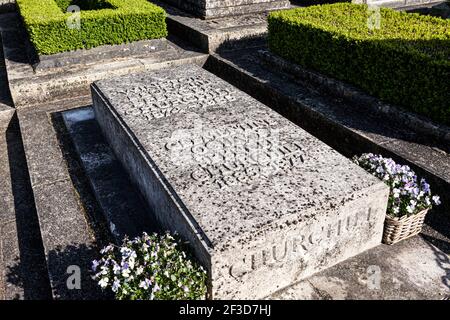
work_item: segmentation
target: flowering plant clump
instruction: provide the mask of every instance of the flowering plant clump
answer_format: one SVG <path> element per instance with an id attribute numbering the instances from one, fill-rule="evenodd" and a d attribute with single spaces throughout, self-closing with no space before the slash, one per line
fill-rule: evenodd
<path id="1" fill-rule="evenodd" d="M 161 235 L 143 233 L 142 237 L 137 237 L 132 240 L 125 238 L 121 247 L 109 245 L 101 250 L 102 258 L 92 262 L 93 277 L 103 289 L 110 288 L 114 293 L 116 298 L 122 300 L 128 299 L 133 300 L 149 300 L 204 299 L 206 295 L 206 271 L 186 255 L 181 242 L 168 233 Z"/>
<path id="2" fill-rule="evenodd" d="M 370 173 L 384 181 L 390 188 L 390 192 L 387 211 L 387 214 L 394 217 L 398 217 L 406 215 L 409 216 L 420 212 L 423 210 L 431 208 L 432 205 L 440 205 L 440 200 L 438 195 L 431 196 L 430 185 L 422 178 L 419 182 L 415 173 L 411 170 L 409 166 L 396 164 L 391 158 L 384 158 L 380 155 L 375 155 L 371 153 L 366 153 L 359 157 L 354 156 L 353 161 Z"/>

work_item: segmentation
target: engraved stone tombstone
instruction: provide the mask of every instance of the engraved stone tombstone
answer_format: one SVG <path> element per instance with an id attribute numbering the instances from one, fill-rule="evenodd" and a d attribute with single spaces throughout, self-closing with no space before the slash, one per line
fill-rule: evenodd
<path id="1" fill-rule="evenodd" d="M 92 85 L 95 114 L 104 134 L 118 157 L 156 214 L 158 220 L 165 229 L 175 231 L 189 243 L 200 262 L 207 268 L 211 280 L 210 289 L 213 298 L 258 299 L 310 275 L 377 245 L 381 242 L 388 192 L 387 186 L 322 142 L 256 100 L 198 66 L 188 65 L 169 69 L 99 81 Z"/>
<path id="2" fill-rule="evenodd" d="M 270 11 L 271 10 L 286 9 L 290 7 L 290 0 L 162 0 L 165 2 L 205 19 L 221 17 L 233 15 L 246 14 Z"/>

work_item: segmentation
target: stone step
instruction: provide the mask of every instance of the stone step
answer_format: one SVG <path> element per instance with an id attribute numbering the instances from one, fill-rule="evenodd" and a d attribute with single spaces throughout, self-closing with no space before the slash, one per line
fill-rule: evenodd
<path id="1" fill-rule="evenodd" d="M 189 242 L 196 256 L 209 272 L 211 282 L 210 293 L 213 298 L 262 298 L 277 290 L 372 247 L 380 244 L 387 201 L 388 188 L 381 182 L 323 143 L 246 94 L 194 64 L 170 69 L 95 82 L 92 88 L 95 114 L 104 135 L 134 183 L 141 191 L 162 227 L 178 233 Z"/>
<path id="2" fill-rule="evenodd" d="M 15 212 L 14 197 L 12 188 L 7 141 L 5 130 L 0 131 L 0 210 L 0 300 L 8 299 L 23 299 L 24 295 L 24 291 L 20 284 L 10 278 L 20 278 L 21 276 L 16 267 L 20 262 L 20 254 Z M 6 127 L 9 125 L 10 116 L 8 120 Z"/>
<path id="3" fill-rule="evenodd" d="M 186 12 L 170 4 L 161 0 L 152 0 L 152 2 L 161 7 L 167 12 L 167 24 L 169 33 L 185 39 L 202 50 L 207 53 L 239 46 L 240 42 L 244 40 L 253 39 L 258 42 L 265 41 L 263 36 L 267 33 L 267 17 L 268 11 L 248 13 L 243 14 L 212 18 L 206 20 Z M 298 6 L 295 4 L 289 4 L 290 9 Z M 246 46 L 253 46 L 247 41 Z"/>
<path id="4" fill-rule="evenodd" d="M 77 99 L 45 105 L 40 108 L 23 109 L 18 111 L 21 135 L 30 179 L 31 189 L 34 199 L 46 262 L 52 297 L 61 300 L 102 299 L 109 296 L 101 292 L 98 285 L 92 280 L 89 271 L 91 267 L 91 261 L 98 258 L 100 248 L 109 242 L 109 236 L 102 226 L 102 221 L 99 217 L 99 210 L 84 177 L 83 170 L 72 155 L 73 151 L 60 112 L 74 105 L 78 106 L 89 101 L 89 97 L 82 97 Z"/>
<path id="5" fill-rule="evenodd" d="M 39 227 L 24 154 L 17 117 L 13 117 L 5 136 L 3 133 L 0 144 L 0 161 L 1 165 L 0 202 L 0 255 L 0 299 L 29 299 L 38 300 L 51 298 L 50 289 Z"/>

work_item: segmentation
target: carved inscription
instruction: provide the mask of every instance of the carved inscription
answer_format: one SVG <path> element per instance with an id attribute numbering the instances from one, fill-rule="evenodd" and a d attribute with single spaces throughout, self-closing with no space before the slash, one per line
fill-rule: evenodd
<path id="1" fill-rule="evenodd" d="M 211 182 L 221 188 L 241 184 L 251 185 L 261 179 L 266 179 L 278 173 L 288 171 L 301 165 L 304 161 L 303 151 L 300 145 L 294 141 L 290 142 L 280 140 L 279 130 L 271 128 L 271 123 L 265 120 L 250 120 L 242 123 L 230 125 L 220 128 L 203 128 L 190 130 L 182 130 L 173 134 L 170 140 L 165 145 L 166 149 L 171 152 L 171 158 L 179 165 L 190 165 L 194 168 L 191 174 L 191 178 L 201 185 L 207 182 Z"/>
<path id="2" fill-rule="evenodd" d="M 333 250 L 336 246 L 340 237 L 351 235 L 352 231 L 361 227 L 373 227 L 373 220 L 377 215 L 372 212 L 372 207 L 367 210 L 354 213 L 344 218 L 339 219 L 337 225 L 324 225 L 303 234 L 293 234 L 285 237 L 278 243 L 274 243 L 258 251 L 251 252 L 243 257 L 240 262 L 230 266 L 228 270 L 230 275 L 236 278 L 240 278 L 265 266 L 271 266 L 282 265 L 287 262 L 295 261 L 301 263 L 300 267 L 307 263 L 308 252 L 319 246 L 328 250 Z"/>
<path id="3" fill-rule="evenodd" d="M 189 77 L 184 77 L 171 80 L 153 82 L 143 85 L 118 91 L 119 94 L 123 94 L 133 107 L 126 109 L 125 114 L 135 116 L 143 116 L 149 120 L 167 117 L 173 114 L 181 113 L 190 110 L 200 108 L 205 108 L 230 102 L 235 101 L 232 91 L 227 88 L 220 87 L 212 81 L 201 76 L 193 76 Z"/>

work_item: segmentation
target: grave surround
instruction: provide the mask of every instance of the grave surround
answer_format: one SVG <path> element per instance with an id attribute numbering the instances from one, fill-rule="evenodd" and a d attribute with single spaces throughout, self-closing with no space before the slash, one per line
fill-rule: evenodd
<path id="1" fill-rule="evenodd" d="M 117 156 L 146 199 L 160 224 L 166 229 L 177 232 L 188 241 L 200 262 L 207 268 L 211 280 L 210 291 L 212 298 L 259 299 L 310 275 L 377 245 L 381 240 L 388 193 L 387 186 L 317 139 L 246 94 L 197 66 L 187 65 L 171 69 L 120 77 L 96 82 L 92 87 L 95 114 L 103 133 Z"/>

